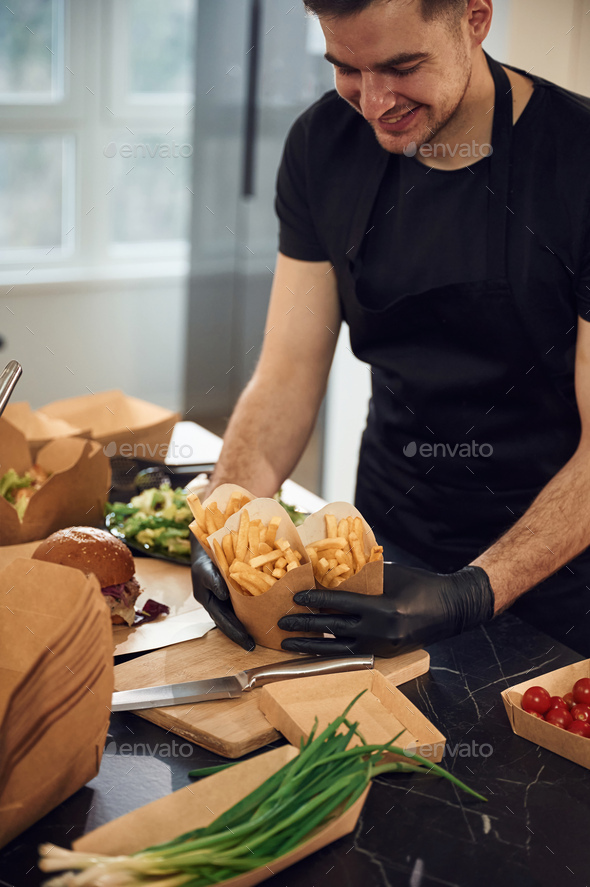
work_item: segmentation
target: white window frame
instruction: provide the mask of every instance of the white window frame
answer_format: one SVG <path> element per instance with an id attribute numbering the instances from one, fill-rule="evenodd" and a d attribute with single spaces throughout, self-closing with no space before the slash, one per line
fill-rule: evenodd
<path id="1" fill-rule="evenodd" d="M 12 104 L 0 104 L 0 130 L 3 134 L 56 133 L 67 136 L 64 162 L 73 167 L 74 194 L 69 193 L 67 175 L 64 179 L 64 249 L 15 251 L 0 261 L 0 285 L 23 285 L 75 283 L 91 280 L 158 278 L 184 276 L 188 271 L 189 241 L 124 244 L 109 243 L 108 191 L 113 189 L 107 176 L 102 153 L 113 132 L 132 128 L 167 131 L 186 118 L 190 134 L 193 102 L 191 95 L 151 94 L 134 103 L 125 98 L 124 53 L 126 30 L 126 17 L 123 0 L 64 0 L 64 95 L 61 101 L 31 100 L 31 95 L 22 96 Z"/>

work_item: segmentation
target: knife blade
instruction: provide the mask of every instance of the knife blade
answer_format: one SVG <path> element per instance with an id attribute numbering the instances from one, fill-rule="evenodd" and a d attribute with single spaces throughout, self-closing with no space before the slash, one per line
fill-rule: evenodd
<path id="1" fill-rule="evenodd" d="M 234 675 L 166 685 L 114 692 L 112 697 L 111 712 L 130 711 L 240 697 L 244 693 L 268 683 L 307 676 L 348 672 L 373 667 L 375 658 L 371 655 L 333 658 L 329 659 L 315 656 L 284 661 L 242 671 Z"/>

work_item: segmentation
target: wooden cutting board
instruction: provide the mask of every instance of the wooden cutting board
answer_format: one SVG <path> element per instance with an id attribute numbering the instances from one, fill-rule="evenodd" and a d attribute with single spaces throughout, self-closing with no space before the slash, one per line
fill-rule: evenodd
<path id="1" fill-rule="evenodd" d="M 251 653 L 247 653 L 230 641 L 219 630 L 213 630 L 204 637 L 161 649 L 115 667 L 115 690 L 125 690 L 230 675 L 245 669 L 294 658 L 294 654 L 264 648 L 259 646 Z M 258 691 L 254 690 L 234 699 L 212 701 L 144 710 L 134 713 L 217 754 L 231 758 L 237 758 L 275 741 L 280 735 L 267 721 L 258 708 Z M 375 667 L 397 685 L 410 680 L 428 671 L 429 655 L 422 649 L 389 659 L 377 659 Z"/>

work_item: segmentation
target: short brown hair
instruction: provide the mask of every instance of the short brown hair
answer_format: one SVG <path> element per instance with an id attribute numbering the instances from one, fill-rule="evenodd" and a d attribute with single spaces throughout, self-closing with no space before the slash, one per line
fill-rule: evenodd
<path id="1" fill-rule="evenodd" d="M 335 17 L 352 15 L 362 11 L 376 0 L 304 0 L 304 4 L 307 10 L 319 16 Z M 454 21 L 461 17 L 467 6 L 468 0 L 421 0 L 421 12 L 424 19 L 428 21 L 443 16 L 452 17 Z"/>

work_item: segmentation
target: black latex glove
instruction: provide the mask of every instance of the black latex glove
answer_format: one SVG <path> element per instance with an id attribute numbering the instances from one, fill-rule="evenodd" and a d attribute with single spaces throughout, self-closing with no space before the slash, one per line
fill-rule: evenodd
<path id="1" fill-rule="evenodd" d="M 217 626 L 226 636 L 250 652 L 255 648 L 255 642 L 235 615 L 227 586 L 220 572 L 195 537 L 191 537 L 191 576 L 194 596 L 198 602 L 202 604 Z"/>
<path id="2" fill-rule="evenodd" d="M 456 635 L 491 619 L 494 611 L 494 595 L 486 572 L 482 568 L 469 566 L 453 574 L 439 574 L 421 569 L 385 562 L 384 567 L 384 594 L 373 596 L 335 590 L 314 590 L 298 592 L 293 602 L 315 608 L 326 608 L 342 611 L 337 614 L 308 614 L 283 616 L 278 623 L 279 628 L 293 632 L 312 631 L 332 633 L 336 638 L 288 638 L 281 643 L 284 650 L 311 654 L 340 655 L 372 653 L 381 657 L 390 657 L 407 648 L 425 645 Z"/>

